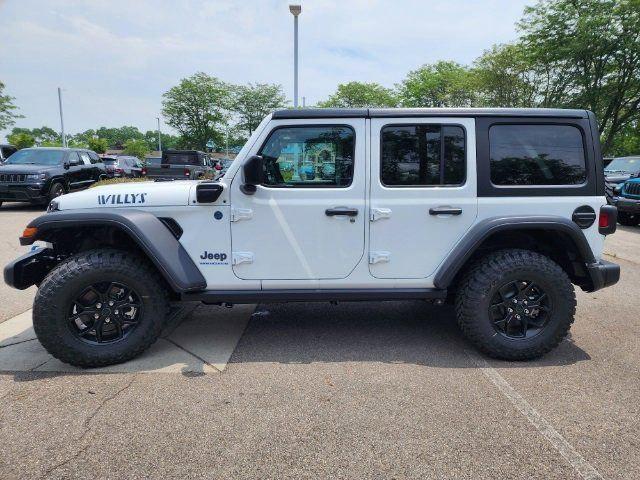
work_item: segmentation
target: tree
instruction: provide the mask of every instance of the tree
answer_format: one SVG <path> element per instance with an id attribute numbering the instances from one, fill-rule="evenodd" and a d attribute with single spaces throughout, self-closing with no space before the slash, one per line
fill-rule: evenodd
<path id="1" fill-rule="evenodd" d="M 175 128 L 180 134 L 182 143 L 190 147 L 204 150 L 208 141 L 213 140 L 218 144 L 222 137 L 219 130 L 228 122 L 228 110 L 231 98 L 231 87 L 215 77 L 199 72 L 189 77 L 182 79 L 179 84 L 163 94 L 163 108 L 162 112 L 167 124 Z"/>
<path id="2" fill-rule="evenodd" d="M 88 142 L 88 138 L 95 136 L 106 139 L 110 148 L 115 149 L 122 149 L 127 141 L 131 139 L 141 140 L 145 137 L 136 126 L 123 126 L 122 127 L 114 128 L 101 127 L 97 130 L 88 130 L 79 135 L 83 136 Z"/>
<path id="3" fill-rule="evenodd" d="M 15 119 L 20 118 L 24 118 L 23 116 L 15 113 L 15 110 L 17 110 L 17 106 L 14 105 L 13 101 L 15 98 L 10 96 L 3 93 L 4 92 L 5 84 L 0 81 L 0 131 L 8 128 L 15 124 Z"/>
<path id="4" fill-rule="evenodd" d="M 440 61 L 431 65 L 425 65 L 414 71 L 409 72 L 407 76 L 397 88 L 402 106 L 409 107 L 468 107 L 473 105 L 476 99 L 476 95 L 472 83 L 472 74 L 469 68 L 452 61 Z"/>
<path id="5" fill-rule="evenodd" d="M 592 110 L 597 116 L 605 153 L 611 149 L 616 135 L 629 123 L 640 118 L 640 11 L 640 0 L 554 0 L 541 2 L 525 9 L 525 16 L 519 24 L 522 34 L 521 43 L 525 49 L 528 59 L 543 85 L 538 104 L 545 106 L 582 108 Z"/>
<path id="6" fill-rule="evenodd" d="M 353 81 L 345 84 L 339 84 L 335 93 L 330 96 L 327 100 L 318 104 L 318 106 L 326 108 L 355 108 L 394 107 L 398 105 L 398 99 L 393 90 L 384 87 L 377 83 L 370 83 Z"/>
<path id="7" fill-rule="evenodd" d="M 107 151 L 108 147 L 108 143 L 106 139 L 97 137 L 93 137 L 88 139 L 87 144 L 88 144 L 88 148 L 99 154 L 103 154 Z"/>
<path id="8" fill-rule="evenodd" d="M 479 106 L 492 107 L 535 107 L 540 93 L 539 82 L 527 59 L 525 50 L 521 44 L 506 44 L 504 45 L 494 45 L 491 49 L 486 51 L 474 62 L 471 79 L 472 87 L 477 93 L 477 102 Z"/>
<path id="9" fill-rule="evenodd" d="M 20 132 L 16 133 L 9 134 L 7 138 L 10 144 L 14 145 L 16 148 L 20 149 L 32 147 L 35 143 L 34 137 L 28 133 Z"/>
<path id="10" fill-rule="evenodd" d="M 145 141 L 140 139 L 130 139 L 125 142 L 123 154 L 134 156 L 141 160 L 144 160 L 146 155 L 149 151 L 149 147 Z"/>
<path id="11" fill-rule="evenodd" d="M 281 85 L 273 84 L 249 84 L 245 86 L 234 86 L 231 102 L 231 110 L 236 114 L 239 119 L 237 126 L 240 130 L 246 131 L 250 136 L 266 115 L 273 111 L 286 105 L 286 98 L 282 90 Z"/>
<path id="12" fill-rule="evenodd" d="M 173 149 L 177 147 L 180 140 L 178 136 L 173 135 L 165 133 L 161 133 L 161 137 L 162 147 L 163 150 L 169 149 Z M 153 130 L 149 130 L 144 133 L 144 138 L 150 150 L 154 151 L 158 149 L 158 132 Z"/>

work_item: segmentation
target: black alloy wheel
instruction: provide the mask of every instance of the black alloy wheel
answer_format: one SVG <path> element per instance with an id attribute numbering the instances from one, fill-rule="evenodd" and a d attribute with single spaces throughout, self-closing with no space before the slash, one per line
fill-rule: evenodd
<path id="1" fill-rule="evenodd" d="M 140 295 L 130 287 L 122 283 L 114 282 L 101 282 L 85 288 L 75 299 L 70 306 L 68 316 L 68 325 L 74 335 L 83 342 L 94 345 L 115 343 L 124 339 L 134 331 L 143 313 L 143 306 Z"/>
<path id="2" fill-rule="evenodd" d="M 547 324 L 552 314 L 552 307 L 550 298 L 544 290 L 535 282 L 527 280 L 515 280 L 504 284 L 498 289 L 492 298 L 489 308 L 489 317 L 496 332 L 510 339 L 523 339 L 530 338 L 540 333 Z"/>

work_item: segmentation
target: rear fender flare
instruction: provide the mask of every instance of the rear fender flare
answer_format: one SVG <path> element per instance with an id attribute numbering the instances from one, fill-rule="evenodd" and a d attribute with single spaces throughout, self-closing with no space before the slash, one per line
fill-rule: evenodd
<path id="1" fill-rule="evenodd" d="M 536 216 L 520 217 L 515 216 L 511 217 L 494 217 L 483 220 L 470 229 L 462 239 L 453 249 L 438 269 L 434 279 L 434 285 L 438 288 L 448 288 L 455 277 L 467 261 L 490 236 L 501 232 L 523 230 L 548 230 L 560 232 L 569 236 L 575 245 L 579 256 L 586 264 L 594 264 L 596 260 L 589 244 L 581 229 L 572 221 L 560 216 Z"/>

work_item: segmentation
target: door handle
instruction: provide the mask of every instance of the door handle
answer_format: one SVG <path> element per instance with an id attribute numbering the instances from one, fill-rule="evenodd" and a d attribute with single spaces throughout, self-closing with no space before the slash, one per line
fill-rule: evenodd
<path id="1" fill-rule="evenodd" d="M 462 214 L 462 209 L 460 208 L 445 206 L 441 207 L 431 208 L 429 210 L 429 214 L 432 215 L 458 215 Z"/>
<path id="2" fill-rule="evenodd" d="M 354 217 L 358 215 L 358 208 L 338 207 L 336 208 L 330 208 L 325 210 L 325 214 L 328 216 L 345 216 Z"/>

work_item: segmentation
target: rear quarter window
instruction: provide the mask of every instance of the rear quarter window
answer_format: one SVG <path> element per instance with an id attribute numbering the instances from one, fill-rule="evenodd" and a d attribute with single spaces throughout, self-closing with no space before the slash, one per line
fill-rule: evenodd
<path id="1" fill-rule="evenodd" d="M 586 181 L 586 164 L 583 138 L 581 132 L 577 127 L 569 125 L 497 124 L 489 128 L 490 166 L 491 183 L 497 186 L 580 185 Z"/>

